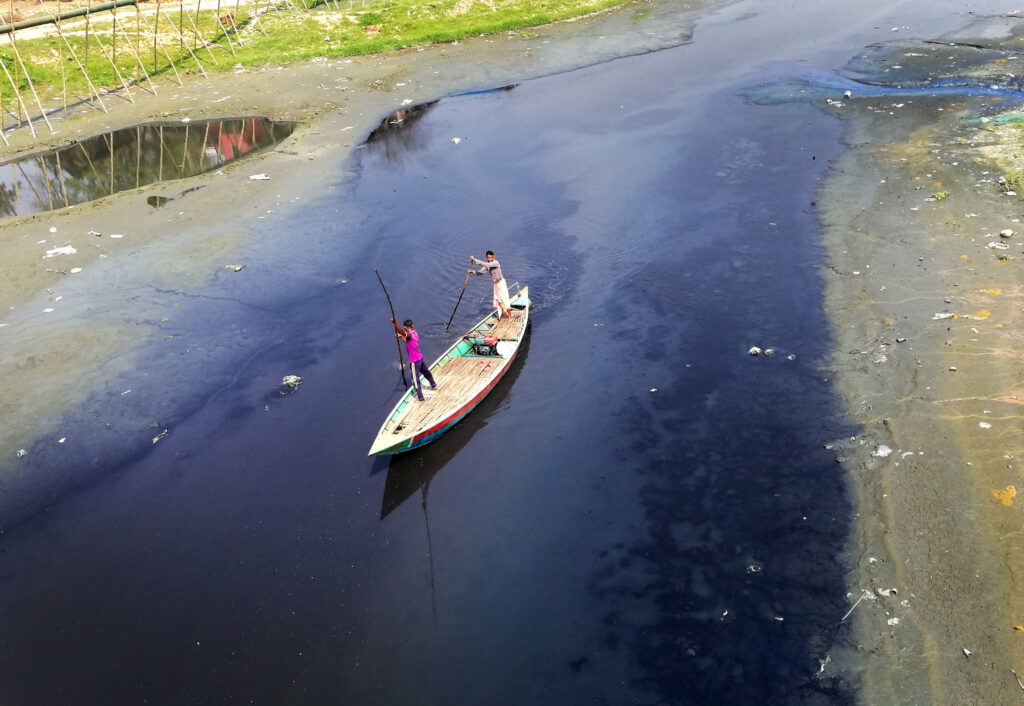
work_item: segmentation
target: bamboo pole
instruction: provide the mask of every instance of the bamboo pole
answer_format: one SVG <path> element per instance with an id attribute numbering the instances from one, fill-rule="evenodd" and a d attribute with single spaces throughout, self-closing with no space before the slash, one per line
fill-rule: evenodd
<path id="1" fill-rule="evenodd" d="M 16 96 L 19 107 L 19 110 L 23 108 L 26 116 L 28 115 L 27 108 L 24 107 L 24 103 L 20 93 L 18 90 L 13 78 L 7 69 L 5 63 L 0 59 L 0 65 L 11 84 Z M 33 138 L 37 136 L 31 121 L 27 121 Z M 20 114 L 19 116 L 19 128 L 20 126 Z"/>
<path id="2" fill-rule="evenodd" d="M 168 18 L 168 23 L 172 26 L 179 35 L 181 46 L 186 48 L 198 67 L 204 78 L 208 77 L 201 63 L 193 52 L 191 48 L 187 47 L 182 33 L 180 29 L 174 25 L 173 21 Z"/>
<path id="3" fill-rule="evenodd" d="M 184 86 L 180 75 L 177 71 L 175 64 L 171 59 L 163 42 L 158 40 L 158 34 L 154 29 L 154 47 L 158 44 L 168 61 L 171 69 L 177 80 L 179 87 Z M 143 18 L 141 19 L 146 26 L 147 30 L 151 29 L 148 21 Z"/>
<path id="4" fill-rule="evenodd" d="M 104 112 L 109 112 L 98 91 L 93 84 L 86 69 L 82 64 L 73 48 L 70 44 L 60 28 L 59 22 L 56 26 L 58 35 L 68 49 L 76 64 L 82 72 L 92 92 Z M 41 4 L 45 7 L 43 0 L 40 0 Z"/>
<path id="5" fill-rule="evenodd" d="M 28 70 L 15 46 L 14 48 L 15 56 L 24 73 L 26 81 L 40 110 L 41 116 L 52 134 L 55 134 L 55 131 L 47 116 L 37 92 L 31 79 Z M 26 110 L 26 118 L 28 114 Z"/>
<path id="6" fill-rule="evenodd" d="M 118 68 L 115 61 L 108 53 L 101 40 L 97 37 L 97 42 L 104 54 L 104 56 L 111 64 L 116 75 L 121 82 L 129 101 L 134 104 L 135 102 L 128 83 Z"/>
<path id="7" fill-rule="evenodd" d="M 198 40 L 199 30 L 196 22 L 192 20 L 191 16 L 186 11 L 185 16 L 193 26 L 195 40 L 197 48 L 199 45 Z M 217 60 L 210 48 L 209 43 L 204 39 L 201 46 L 206 50 L 214 64 L 217 65 Z M 199 18 L 198 3 L 197 5 L 197 19 Z"/>
<path id="8" fill-rule="evenodd" d="M 184 47 L 185 43 L 184 38 L 179 30 L 180 41 L 179 44 L 179 61 L 182 61 L 184 57 Z M 183 27 L 184 23 L 183 20 L 184 9 L 183 11 L 183 0 L 179 0 L 179 27 Z"/>
<path id="9" fill-rule="evenodd" d="M 157 51 L 158 33 L 160 14 L 160 9 L 161 5 L 160 0 L 157 0 L 157 9 L 155 19 L 153 37 L 153 72 L 155 73 L 158 69 L 157 63 L 158 59 Z M 148 20 L 147 25 L 148 27 Z"/>
<path id="10" fill-rule="evenodd" d="M 85 16 L 85 38 L 84 61 L 85 66 L 88 68 L 89 64 L 89 39 L 90 27 L 91 5 L 91 0 L 88 0 L 87 5 L 87 9 L 88 11 Z"/>
<path id="11" fill-rule="evenodd" d="M 155 85 L 152 80 L 149 73 L 146 69 L 143 61 L 137 51 L 132 49 L 131 43 L 129 41 L 128 46 L 130 51 L 132 51 L 138 65 L 150 86 L 153 95 L 157 95 L 157 91 Z M 115 21 L 121 29 L 123 34 L 127 37 L 128 33 L 124 28 L 119 19 L 115 17 Z"/>
<path id="12" fill-rule="evenodd" d="M 234 44 L 228 34 L 224 25 L 220 20 L 218 12 L 213 12 L 218 26 L 220 27 L 224 34 L 225 39 L 226 39 L 233 56 L 237 56 L 235 51 Z"/>
<path id="13" fill-rule="evenodd" d="M 116 6 L 111 8 L 112 22 L 112 47 L 113 61 L 116 69 L 117 49 L 117 45 L 116 40 L 117 36 L 116 13 Z"/>
<path id="14" fill-rule="evenodd" d="M 218 26 L 220 27 L 227 41 L 233 56 L 237 56 L 233 43 L 229 36 L 227 31 L 220 19 L 220 0 L 217 0 L 217 6 L 214 12 L 214 16 Z"/>
<path id="15" fill-rule="evenodd" d="M 14 11 L 13 0 L 10 0 L 9 11 L 10 20 L 13 24 L 14 20 L 13 15 Z M 14 73 L 15 85 L 18 81 L 19 77 L 17 63 L 14 66 Z M 12 23 L 11 34 L 12 47 L 15 37 L 15 30 Z M 19 128 L 21 124 L 21 117 L 19 112 L 18 118 Z M 26 120 L 28 117 L 27 112 L 26 114 Z"/>
<path id="16" fill-rule="evenodd" d="M 159 141 L 160 145 L 158 169 L 158 181 L 163 181 L 163 162 L 164 144 L 163 135 L 164 125 L 159 125 Z"/>
<path id="17" fill-rule="evenodd" d="M 58 37 L 57 45 L 58 49 L 59 61 L 61 67 L 62 89 L 63 109 L 66 116 L 68 108 L 66 68 L 64 59 L 63 48 L 63 44 Z M 59 36 L 60 33 L 60 20 L 56 19 L 54 23 Z"/>

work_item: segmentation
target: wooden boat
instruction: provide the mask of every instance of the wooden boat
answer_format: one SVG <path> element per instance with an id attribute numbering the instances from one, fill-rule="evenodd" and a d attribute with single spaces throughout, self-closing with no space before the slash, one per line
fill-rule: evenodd
<path id="1" fill-rule="evenodd" d="M 388 416 L 377 435 L 367 455 L 388 455 L 412 450 L 434 440 L 461 420 L 489 393 L 508 370 L 515 358 L 527 331 L 530 305 L 527 286 L 509 297 L 514 316 L 499 319 L 497 308 L 474 326 L 432 364 L 430 370 L 438 389 L 431 391 L 426 381 L 421 379 L 425 402 L 417 402 L 413 386 L 408 389 Z"/>

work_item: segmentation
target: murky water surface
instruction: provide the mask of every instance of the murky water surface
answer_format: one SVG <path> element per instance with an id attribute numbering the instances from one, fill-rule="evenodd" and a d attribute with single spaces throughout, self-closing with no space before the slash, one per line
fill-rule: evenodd
<path id="1" fill-rule="evenodd" d="M 74 206 L 120 192 L 159 182 L 193 176 L 274 147 L 293 132 L 296 123 L 258 118 L 146 124 L 109 132 L 56 150 L 23 158 L 0 166 L 0 216 L 24 215 Z"/>
<path id="2" fill-rule="evenodd" d="M 788 59 L 810 57 L 821 71 L 842 64 L 876 36 L 861 2 L 779 17 L 742 3 L 702 24 L 692 45 L 417 107 L 388 118 L 358 154 L 358 178 L 322 188 L 287 225 L 257 220 L 244 268 L 194 296 L 152 291 L 153 306 L 173 311 L 172 336 L 145 348 L 129 373 L 55 430 L 68 444 L 39 443 L 24 468 L 64 480 L 26 498 L 0 538 L 0 699 L 12 703 L 583 704 L 852 703 L 856 681 L 822 665 L 841 636 L 851 512 L 839 466 L 822 445 L 848 432 L 824 371 L 831 338 L 821 307 L 819 225 L 812 205 L 828 162 L 840 152 L 840 122 L 805 103 L 755 104 L 741 90 L 801 73 Z M 422 450 L 388 461 L 365 458 L 370 441 L 401 390 L 388 307 L 373 270 L 379 268 L 401 318 L 415 318 L 426 356 L 435 355 L 488 308 L 488 286 L 474 277 L 449 333 L 444 332 L 469 259 L 495 249 L 508 279 L 529 285 L 535 305 L 527 346 L 508 376 L 464 423 Z M 280 394 L 285 373 L 305 378 L 297 392 Z M 940 3 L 927 11 L 955 25 L 951 7 Z M 824 30 L 860 26 L 821 45 Z M 750 346 L 775 349 L 773 357 L 748 356 Z"/>

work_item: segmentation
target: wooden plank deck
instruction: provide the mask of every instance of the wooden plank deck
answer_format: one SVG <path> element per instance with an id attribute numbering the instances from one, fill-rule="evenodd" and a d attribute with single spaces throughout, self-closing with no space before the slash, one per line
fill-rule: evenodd
<path id="1" fill-rule="evenodd" d="M 500 339 L 507 340 L 518 340 L 523 327 L 523 321 L 526 319 L 522 313 L 515 313 L 512 318 L 504 317 L 495 325 L 492 320 L 488 320 L 489 328 L 487 332 L 487 336 L 496 336 Z"/>
<path id="2" fill-rule="evenodd" d="M 465 356 L 450 360 L 437 371 L 433 375 L 438 386 L 437 390 L 430 390 L 428 385 L 424 384 L 424 402 L 413 400 L 400 412 L 390 427 L 391 433 L 408 434 L 425 429 L 441 421 L 469 400 L 473 394 L 487 385 L 486 381 L 494 375 L 504 360 L 498 356 Z M 495 336 L 500 340 L 519 340 L 527 317 L 521 312 L 516 312 L 512 318 L 504 317 L 500 320 L 488 319 L 482 328 L 475 329 L 473 333 L 485 337 Z"/>
<path id="3" fill-rule="evenodd" d="M 403 433 L 407 433 L 426 428 L 442 420 L 455 409 L 468 401 L 473 393 L 486 385 L 486 381 L 496 373 L 503 359 L 499 357 L 461 357 L 451 361 L 434 374 L 437 390 L 430 390 L 428 385 L 424 385 L 425 401 L 421 403 L 414 399 L 398 416 L 395 429 Z"/>

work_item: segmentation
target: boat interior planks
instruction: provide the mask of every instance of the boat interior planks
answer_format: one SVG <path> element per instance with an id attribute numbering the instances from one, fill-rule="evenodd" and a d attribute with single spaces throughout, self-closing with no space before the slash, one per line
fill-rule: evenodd
<path id="1" fill-rule="evenodd" d="M 412 401 L 395 419 L 395 430 L 425 428 L 440 420 L 442 414 L 451 407 L 467 401 L 481 379 L 491 377 L 497 370 L 501 358 L 497 356 L 468 356 L 454 359 L 434 373 L 437 390 L 430 390 L 428 385 L 422 380 L 425 402 Z"/>
<path id="2" fill-rule="evenodd" d="M 522 314 L 515 314 L 510 318 L 505 316 L 500 320 L 487 331 L 488 335 L 497 337 L 504 340 L 517 340 L 522 330 L 524 320 Z"/>

